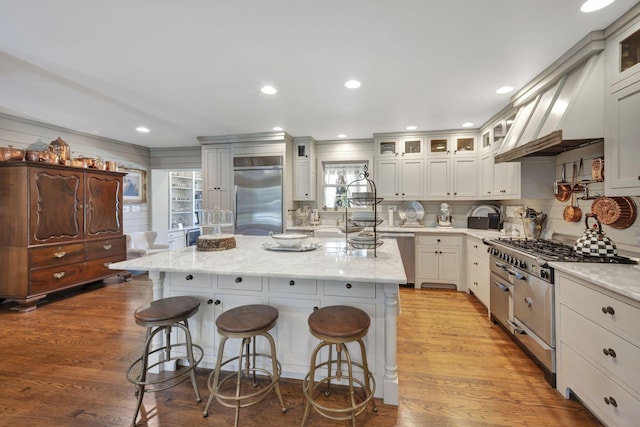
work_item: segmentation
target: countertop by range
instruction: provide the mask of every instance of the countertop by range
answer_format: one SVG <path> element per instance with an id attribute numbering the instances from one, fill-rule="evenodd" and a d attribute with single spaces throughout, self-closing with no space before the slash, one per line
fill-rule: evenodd
<path id="1" fill-rule="evenodd" d="M 111 264 L 108 268 L 115 269 L 168 272 L 183 272 L 211 274 L 247 275 L 269 277 L 289 277 L 322 280 L 343 280 L 398 284 L 407 281 L 397 243 L 392 239 L 387 239 L 377 250 L 377 258 L 371 255 L 372 251 L 366 256 L 363 250 L 346 252 L 344 239 L 327 239 L 309 238 L 309 241 L 320 243 L 322 246 L 312 251 L 298 252 L 271 251 L 264 248 L 262 244 L 275 242 L 269 236 L 236 236 L 236 248 L 224 251 L 198 251 L 195 246 L 160 253 Z"/>
<path id="2" fill-rule="evenodd" d="M 604 264 L 594 263 L 551 262 L 548 264 L 556 270 L 567 273 L 573 276 L 634 300 L 640 303 L 640 266 L 636 265 Z"/>
<path id="3" fill-rule="evenodd" d="M 437 227 L 422 227 L 400 226 L 383 226 L 377 226 L 377 232 L 382 233 L 404 233 L 427 234 L 440 234 L 444 233 L 449 234 L 460 234 L 467 235 L 481 239 L 483 238 L 492 239 L 500 237 L 505 237 L 505 235 L 496 230 L 485 230 L 451 227 L 443 228 Z M 318 226 L 291 226 L 287 227 L 287 231 L 302 231 L 309 232 L 321 229 L 322 230 L 332 230 L 339 231 L 339 227 L 326 225 L 322 225 Z"/>

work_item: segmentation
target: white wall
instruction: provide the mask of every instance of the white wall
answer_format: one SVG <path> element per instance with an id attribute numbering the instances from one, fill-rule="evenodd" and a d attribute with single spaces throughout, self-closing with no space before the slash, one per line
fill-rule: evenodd
<path id="1" fill-rule="evenodd" d="M 11 145 L 16 148 L 25 149 L 34 145 L 44 145 L 48 146 L 50 142 L 60 137 L 70 146 L 72 157 L 100 157 L 104 160 L 115 160 L 119 166 L 149 171 L 149 149 L 144 147 L 74 131 L 55 126 L 3 114 L 0 114 L 0 146 L 6 146 Z M 149 230 L 150 224 L 150 194 L 147 194 L 147 203 L 133 205 L 125 204 L 123 226 L 124 233 Z M 150 178 L 147 173 L 147 182 Z"/>

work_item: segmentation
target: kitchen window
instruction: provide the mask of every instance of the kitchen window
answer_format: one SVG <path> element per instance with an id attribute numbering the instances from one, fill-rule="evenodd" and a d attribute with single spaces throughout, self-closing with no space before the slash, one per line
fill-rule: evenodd
<path id="1" fill-rule="evenodd" d="M 345 163 L 339 162 L 325 162 L 323 165 L 323 190 L 322 192 L 324 199 L 323 205 L 329 208 L 345 208 L 347 201 L 347 186 L 353 181 L 362 178 L 363 167 L 367 162 L 354 163 L 354 162 Z M 352 186 L 349 188 L 351 192 L 368 191 L 366 184 L 363 180 L 363 185 Z"/>

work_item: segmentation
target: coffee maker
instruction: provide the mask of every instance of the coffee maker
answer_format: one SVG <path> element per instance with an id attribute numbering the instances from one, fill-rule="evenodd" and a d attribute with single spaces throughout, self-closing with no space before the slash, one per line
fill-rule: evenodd
<path id="1" fill-rule="evenodd" d="M 442 203 L 440 207 L 440 214 L 436 216 L 437 227 L 446 228 L 452 227 L 453 218 L 450 213 L 450 206 L 446 203 Z"/>

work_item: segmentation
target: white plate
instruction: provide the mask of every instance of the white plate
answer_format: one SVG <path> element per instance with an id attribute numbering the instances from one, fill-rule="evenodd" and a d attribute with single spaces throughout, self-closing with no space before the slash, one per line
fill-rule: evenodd
<path id="1" fill-rule="evenodd" d="M 264 249 L 272 251 L 298 252 L 302 252 L 311 251 L 323 246 L 319 243 L 304 243 L 298 247 L 284 247 L 279 245 L 275 243 L 265 243 L 262 245 Z"/>
<path id="2" fill-rule="evenodd" d="M 401 203 L 398 212 L 400 219 L 407 222 L 411 223 L 415 223 L 421 221 L 424 216 L 424 208 L 420 202 L 414 201 L 409 201 Z"/>
<path id="3" fill-rule="evenodd" d="M 495 206 L 487 205 L 480 205 L 480 206 L 470 209 L 470 214 L 469 212 L 468 216 L 480 217 L 489 215 L 489 213 L 499 213 L 499 211 Z"/>
<path id="4" fill-rule="evenodd" d="M 355 234 L 350 236 L 350 239 L 354 241 L 365 242 L 373 242 L 375 239 L 375 235 L 372 233 L 366 233 L 362 234 Z"/>

